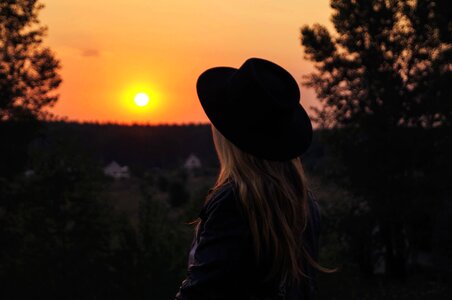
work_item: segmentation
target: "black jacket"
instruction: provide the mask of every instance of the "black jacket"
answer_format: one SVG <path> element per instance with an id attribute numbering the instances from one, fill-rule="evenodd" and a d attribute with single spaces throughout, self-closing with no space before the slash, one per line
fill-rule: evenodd
<path id="1" fill-rule="evenodd" d="M 277 284 L 260 284 L 263 273 L 260 268 L 253 265 L 254 258 L 251 234 L 245 218 L 241 213 L 235 186 L 230 182 L 220 188 L 209 202 L 204 206 L 199 215 L 201 222 L 198 230 L 194 237 L 189 254 L 187 276 L 182 282 L 175 298 L 177 300 L 202 300 L 225 299 L 233 300 L 248 299 L 264 300 L 271 299 L 315 299 L 316 291 L 316 270 L 303 261 L 304 270 L 310 278 L 305 280 L 301 286 L 287 288 L 285 297 L 276 297 Z M 320 219 L 319 210 L 317 202 L 309 192 L 310 217 L 307 228 L 301 237 L 307 250 L 314 259 L 318 260 L 318 242 Z"/>

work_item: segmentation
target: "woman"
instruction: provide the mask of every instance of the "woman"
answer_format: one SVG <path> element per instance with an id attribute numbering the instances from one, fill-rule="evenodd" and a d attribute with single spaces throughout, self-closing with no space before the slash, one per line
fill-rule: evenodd
<path id="1" fill-rule="evenodd" d="M 296 81 L 286 70 L 272 62 L 257 58 L 250 58 L 238 69 L 227 67 L 216 67 L 203 72 L 197 82 L 197 91 L 200 102 L 211 123 L 214 142 L 221 166 L 215 186 L 209 191 L 198 219 L 193 222 L 197 227 L 189 255 L 187 277 L 182 283 L 176 296 L 176 300 L 207 299 L 314 299 L 316 291 L 315 280 L 315 271 L 322 268 L 317 263 L 318 252 L 319 214 L 317 203 L 308 192 L 300 157 L 307 149 L 312 139 L 312 127 L 309 118 L 299 102 L 300 94 Z"/>

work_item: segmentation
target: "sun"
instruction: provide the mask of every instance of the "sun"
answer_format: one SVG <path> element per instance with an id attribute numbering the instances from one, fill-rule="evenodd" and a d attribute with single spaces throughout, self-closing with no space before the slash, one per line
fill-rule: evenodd
<path id="1" fill-rule="evenodd" d="M 141 93 L 137 93 L 134 98 L 134 101 L 136 105 L 141 107 L 146 106 L 149 102 L 149 97 L 146 93 L 140 92 Z"/>

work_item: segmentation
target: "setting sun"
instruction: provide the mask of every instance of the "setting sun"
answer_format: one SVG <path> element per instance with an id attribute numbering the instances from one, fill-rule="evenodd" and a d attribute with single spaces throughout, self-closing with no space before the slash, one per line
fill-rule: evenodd
<path id="1" fill-rule="evenodd" d="M 112 92 L 112 96 L 126 116 L 128 115 L 135 120 L 141 122 L 154 122 L 162 117 L 167 111 L 166 104 L 164 101 L 165 95 L 162 90 L 154 80 L 148 79 L 144 76 L 140 76 L 145 78 L 143 79 L 128 79 L 129 83 L 125 81 L 124 85 L 117 90 Z"/>
<path id="2" fill-rule="evenodd" d="M 137 94 L 136 93 L 134 100 L 135 104 L 141 107 L 146 106 L 149 102 L 149 98 L 147 94 L 142 92 Z"/>

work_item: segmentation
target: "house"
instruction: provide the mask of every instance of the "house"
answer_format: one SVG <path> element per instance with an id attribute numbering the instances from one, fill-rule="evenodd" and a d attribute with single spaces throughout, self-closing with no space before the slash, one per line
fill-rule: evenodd
<path id="1" fill-rule="evenodd" d="M 35 175 L 35 171 L 31 169 L 26 169 L 28 170 L 24 171 L 24 176 L 27 177 L 31 177 Z"/>
<path id="2" fill-rule="evenodd" d="M 112 177 L 116 179 L 127 178 L 131 177 L 130 176 L 129 170 L 128 166 L 120 166 L 116 161 L 112 161 L 111 163 L 107 165 L 104 169 L 104 175 Z"/>
<path id="3" fill-rule="evenodd" d="M 195 170 L 193 169 L 200 168 L 202 165 L 200 159 L 195 155 L 192 152 L 186 160 L 184 164 L 184 168 L 188 171 Z"/>

